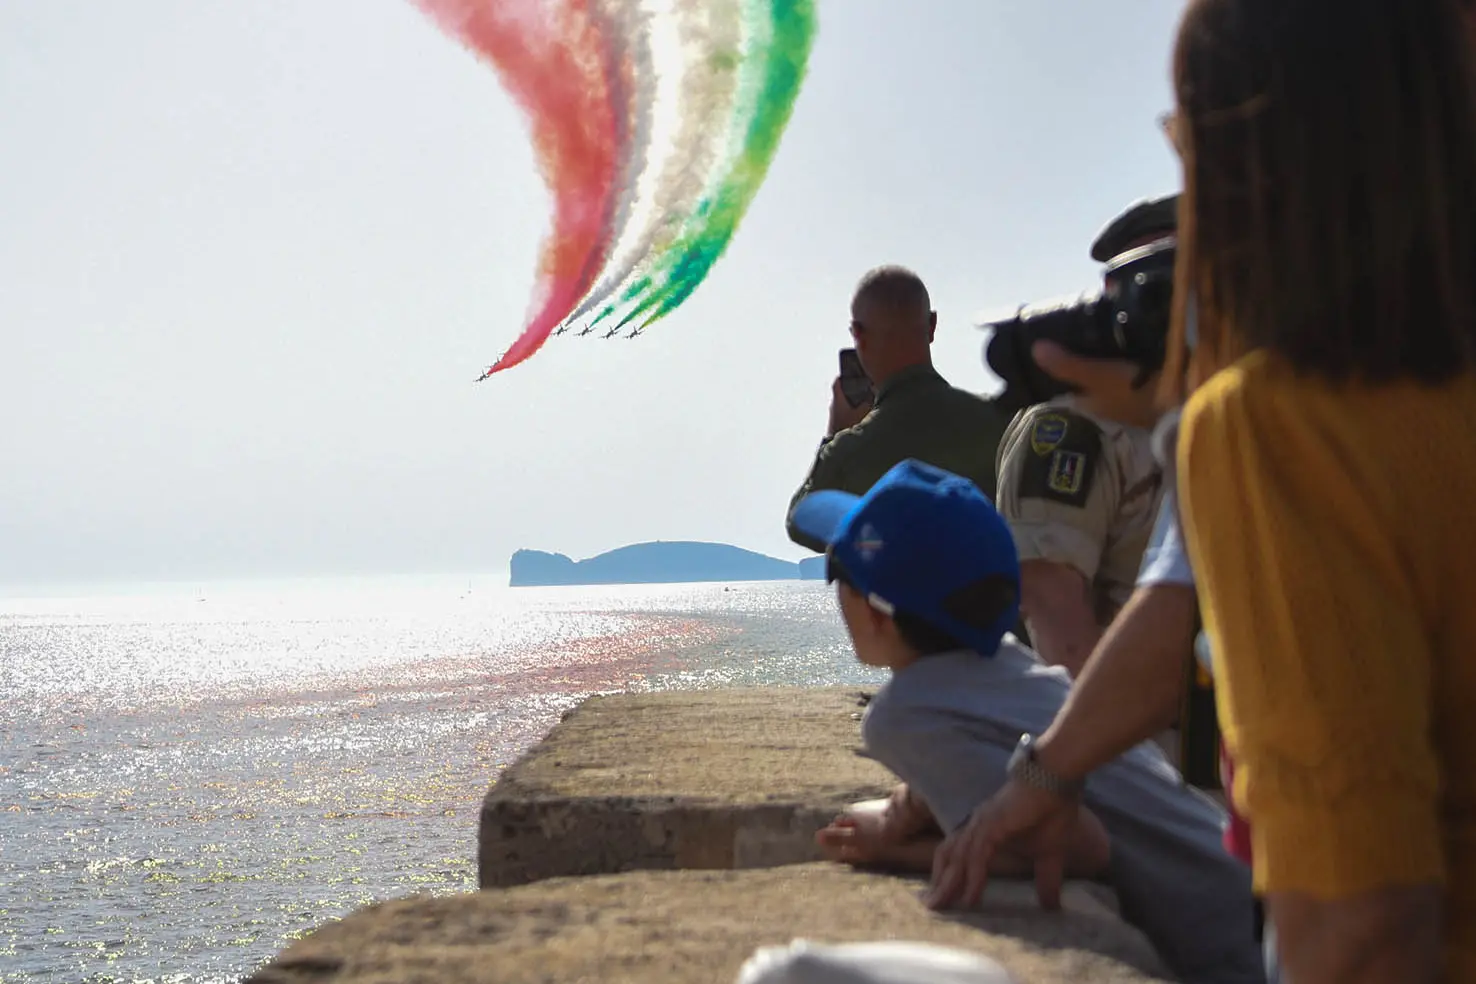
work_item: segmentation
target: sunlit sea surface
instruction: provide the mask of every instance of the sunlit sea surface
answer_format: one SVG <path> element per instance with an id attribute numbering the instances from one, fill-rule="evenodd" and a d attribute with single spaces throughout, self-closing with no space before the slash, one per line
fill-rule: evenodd
<path id="1" fill-rule="evenodd" d="M 234 982 L 297 936 L 369 902 L 415 893 L 474 891 L 479 800 L 500 772 L 586 694 L 759 684 L 874 683 L 877 677 L 855 663 L 824 584 L 798 582 L 599 588 L 514 589 L 463 578 L 155 587 L 99 596 L 0 600 L 0 982 Z"/>

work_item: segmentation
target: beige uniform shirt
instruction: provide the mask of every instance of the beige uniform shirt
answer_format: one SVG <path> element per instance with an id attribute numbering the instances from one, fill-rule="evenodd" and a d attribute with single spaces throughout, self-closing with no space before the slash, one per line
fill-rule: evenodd
<path id="1" fill-rule="evenodd" d="M 1095 418 L 1074 407 L 1070 395 L 1019 412 L 1007 427 L 999 446 L 997 508 L 1012 529 L 1021 561 L 1044 560 L 1071 565 L 1092 584 L 1099 624 L 1106 626 L 1131 596 L 1154 525 L 1162 494 L 1162 472 L 1153 452 L 1151 432 Z"/>

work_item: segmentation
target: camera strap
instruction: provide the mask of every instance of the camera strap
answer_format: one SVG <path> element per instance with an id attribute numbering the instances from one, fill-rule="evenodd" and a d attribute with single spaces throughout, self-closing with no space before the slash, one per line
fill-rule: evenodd
<path id="1" fill-rule="evenodd" d="M 1197 788 L 1212 791 L 1222 791 L 1220 760 L 1221 738 L 1217 712 L 1213 677 L 1197 658 L 1195 647 L 1191 646 L 1187 654 L 1186 681 L 1180 712 L 1180 771 L 1186 783 Z M 1197 640 L 1203 627 L 1201 617 L 1196 613 L 1193 636 Z"/>

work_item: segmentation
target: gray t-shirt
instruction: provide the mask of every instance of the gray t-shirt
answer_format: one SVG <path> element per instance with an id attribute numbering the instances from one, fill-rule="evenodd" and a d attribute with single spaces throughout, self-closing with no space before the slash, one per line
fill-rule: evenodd
<path id="1" fill-rule="evenodd" d="M 1109 877 L 1125 919 L 1146 934 L 1174 973 L 1189 984 L 1262 984 L 1265 979 L 1255 932 L 1250 870 L 1225 852 L 1221 840 L 1227 814 L 1211 800 L 1186 785 L 1154 744 L 1144 742 L 1089 778 L 1083 800 L 1107 828 L 1113 849 Z M 957 830 L 976 806 L 1005 785 L 1007 762 L 1022 733 L 1040 734 L 1051 724 L 1069 692 L 1070 678 L 1064 669 L 1046 666 L 1029 650 L 1008 636 L 996 656 L 987 658 L 968 651 L 929 656 L 895 674 L 872 698 L 861 729 L 868 751 L 927 801 L 943 831 Z"/>

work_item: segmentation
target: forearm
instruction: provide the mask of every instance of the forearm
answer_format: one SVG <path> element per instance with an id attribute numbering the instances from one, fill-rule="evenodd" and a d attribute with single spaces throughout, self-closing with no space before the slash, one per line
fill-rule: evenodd
<path id="1" fill-rule="evenodd" d="M 822 444 L 804 481 L 791 497 L 786 515 L 786 531 L 792 542 L 818 553 L 825 553 L 827 545 L 808 536 L 796 527 L 793 518 L 795 509 L 804 498 L 813 492 L 844 487 L 835 457 L 827 439 Z"/>
<path id="2" fill-rule="evenodd" d="M 1064 667 L 1074 678 L 1079 675 L 1102 635 L 1091 601 L 1087 579 L 1073 568 L 1053 561 L 1030 560 L 1021 566 L 1022 592 L 1021 606 L 1035 650 L 1047 664 Z"/>
<path id="3" fill-rule="evenodd" d="M 1198 600 L 1192 588 L 1172 584 L 1139 589 L 1107 630 L 1070 691 L 1065 704 L 1039 742 L 1038 751 L 1044 763 L 1059 775 L 1082 778 L 1172 724 L 1179 709 L 1188 655 L 1192 649 Z"/>
<path id="4" fill-rule="evenodd" d="M 1093 624 L 1067 623 L 1047 615 L 1026 615 L 1026 625 L 1034 649 L 1048 665 L 1063 667 L 1074 679 L 1079 675 L 1100 637 L 1100 628 Z"/>
<path id="5" fill-rule="evenodd" d="M 1443 931 L 1442 906 L 1439 888 L 1429 886 L 1382 890 L 1335 902 L 1319 901 L 1303 895 L 1273 893 L 1269 899 L 1269 916 L 1275 927 L 1279 960 L 1288 979 L 1301 984 L 1434 984 L 1441 978 Z"/>

